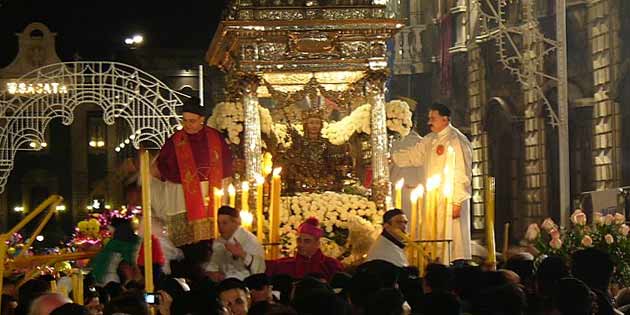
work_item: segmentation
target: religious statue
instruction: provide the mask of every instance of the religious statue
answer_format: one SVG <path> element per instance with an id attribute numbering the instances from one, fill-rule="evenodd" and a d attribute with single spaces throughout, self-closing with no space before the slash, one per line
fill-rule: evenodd
<path id="1" fill-rule="evenodd" d="M 318 109 L 311 109 L 303 112 L 302 118 L 303 122 L 304 136 L 300 135 L 295 129 L 291 128 L 292 145 L 279 159 L 279 164 L 283 166 L 283 172 L 286 177 L 287 191 L 292 193 L 297 192 L 340 191 L 347 173 L 347 168 L 352 163 L 346 160 L 347 155 L 343 147 L 332 145 L 327 139 L 322 137 L 321 132 L 323 125 L 322 111 Z"/>

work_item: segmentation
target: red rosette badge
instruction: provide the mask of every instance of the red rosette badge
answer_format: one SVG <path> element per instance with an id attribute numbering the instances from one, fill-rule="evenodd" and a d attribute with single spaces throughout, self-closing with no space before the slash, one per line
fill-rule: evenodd
<path id="1" fill-rule="evenodd" d="M 436 153 L 441 156 L 444 152 L 445 151 L 445 147 L 442 145 L 438 145 L 436 149 Z"/>

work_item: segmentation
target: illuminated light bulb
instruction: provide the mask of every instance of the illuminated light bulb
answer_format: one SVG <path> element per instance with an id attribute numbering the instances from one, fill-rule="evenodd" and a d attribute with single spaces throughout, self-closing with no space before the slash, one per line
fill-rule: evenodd
<path id="1" fill-rule="evenodd" d="M 36 240 L 40 242 L 42 242 L 44 240 L 44 236 L 42 235 L 38 235 L 37 237 L 36 235 Z"/>
<path id="2" fill-rule="evenodd" d="M 125 144 L 129 144 L 130 142 L 130 140 L 129 139 L 125 139 L 124 142 Z"/>
<path id="3" fill-rule="evenodd" d="M 46 148 L 47 147 L 47 143 L 46 142 L 42 142 L 40 145 L 41 147 Z"/>
<path id="4" fill-rule="evenodd" d="M 97 142 L 95 140 L 91 140 L 90 142 L 89 140 L 89 146 L 91 147 L 95 147 L 97 146 Z"/>
<path id="5" fill-rule="evenodd" d="M 126 38 L 124 42 L 126 43 L 124 44 L 130 45 L 134 43 L 134 40 L 131 38 Z"/>
<path id="6" fill-rule="evenodd" d="M 132 39 L 133 43 L 139 44 L 143 42 L 143 36 L 139 35 L 134 35 Z"/>
<path id="7" fill-rule="evenodd" d="M 30 142 L 29 145 L 31 148 L 36 148 L 37 144 L 34 142 Z"/>
<path id="8" fill-rule="evenodd" d="M 104 147 L 105 143 L 103 140 L 99 140 L 98 142 L 97 140 L 97 147 Z"/>
<path id="9" fill-rule="evenodd" d="M 115 150 L 115 152 L 120 152 L 121 150 L 121 148 L 120 147 L 116 147 Z"/>

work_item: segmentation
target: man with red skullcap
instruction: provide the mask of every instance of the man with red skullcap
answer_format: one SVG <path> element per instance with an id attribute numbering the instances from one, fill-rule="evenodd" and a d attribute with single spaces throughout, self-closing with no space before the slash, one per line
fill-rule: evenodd
<path id="1" fill-rule="evenodd" d="M 275 261 L 269 262 L 266 272 L 269 276 L 280 274 L 286 274 L 298 279 L 310 274 L 319 274 L 329 281 L 335 273 L 342 271 L 343 267 L 337 259 L 326 256 L 322 253 L 320 239 L 324 235 L 324 231 L 319 227 L 319 222 L 315 217 L 309 218 L 298 227 L 297 246 L 297 252 L 295 256 L 280 259 Z"/>

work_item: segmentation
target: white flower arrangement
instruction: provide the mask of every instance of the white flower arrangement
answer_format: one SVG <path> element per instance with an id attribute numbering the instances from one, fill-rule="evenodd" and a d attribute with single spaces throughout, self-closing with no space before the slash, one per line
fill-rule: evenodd
<path id="1" fill-rule="evenodd" d="M 285 149 L 289 149 L 292 145 L 293 141 L 289 128 L 293 128 L 293 129 L 298 135 L 303 136 L 304 134 L 303 125 L 299 123 L 293 123 L 289 125 L 285 123 L 272 123 L 272 130 L 275 135 L 278 141 L 279 146 Z M 327 126 L 327 122 L 324 122 L 324 127 Z"/>
<path id="2" fill-rule="evenodd" d="M 375 203 L 362 196 L 332 192 L 322 193 L 303 193 L 296 196 L 281 197 L 282 206 L 280 220 L 280 232 L 283 245 L 282 251 L 289 256 L 295 251 L 298 226 L 309 217 L 316 217 L 320 222 L 320 226 L 325 232 L 326 241 L 323 242 L 322 251 L 327 255 L 334 257 L 340 257 L 349 253 L 347 242 L 351 225 L 355 224 L 355 216 L 373 224 L 380 224 L 383 212 L 376 209 Z"/>
<path id="3" fill-rule="evenodd" d="M 237 102 L 221 102 L 216 105 L 207 123 L 207 125 L 220 131 L 227 132 L 227 142 L 233 144 L 241 144 L 240 134 L 244 129 L 244 117 L 242 104 Z M 272 129 L 272 118 L 269 110 L 259 105 L 261 132 L 265 134 L 269 135 Z"/>
<path id="4" fill-rule="evenodd" d="M 282 123 L 274 123 L 272 126 L 273 133 L 275 134 L 278 142 L 278 145 L 284 148 L 289 148 L 292 144 L 292 138 L 290 134 L 288 128 L 290 127 L 286 124 Z"/>
<path id="5" fill-rule="evenodd" d="M 340 145 L 348 141 L 355 132 L 359 132 L 370 133 L 370 114 L 371 104 L 365 104 L 358 107 L 349 115 L 339 121 L 330 123 L 322 129 L 322 136 L 327 139 L 333 144 Z"/>
<path id="6" fill-rule="evenodd" d="M 330 141 L 332 144 L 339 145 L 347 142 L 354 133 L 360 133 L 371 134 L 371 104 L 363 104 L 352 111 L 352 113 L 339 121 L 330 123 L 322 129 L 322 136 Z M 386 112 L 387 120 L 386 124 L 388 129 L 405 137 L 410 131 L 412 127 L 412 114 L 407 103 L 400 100 L 394 100 L 386 103 Z"/>
<path id="7" fill-rule="evenodd" d="M 413 124 L 412 121 L 412 114 L 410 110 L 409 106 L 406 102 L 399 100 L 394 100 L 387 103 L 386 106 L 387 128 L 399 134 L 403 137 L 409 134 Z"/>

